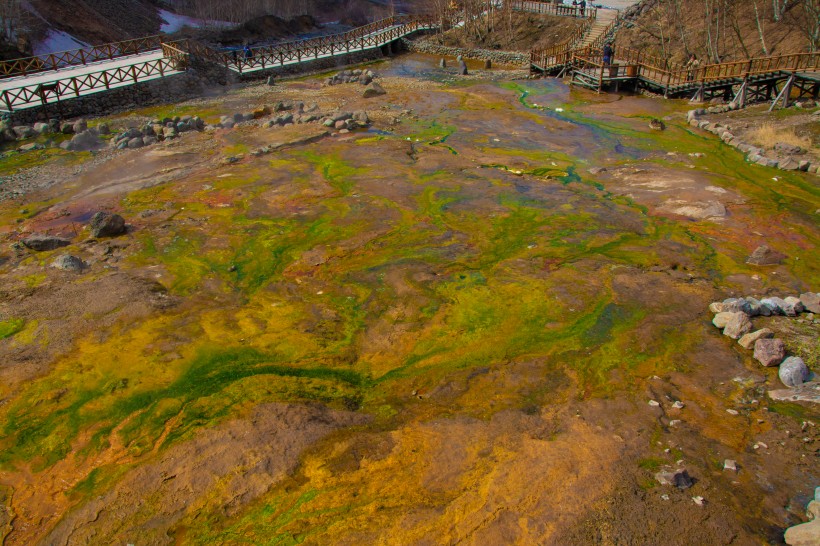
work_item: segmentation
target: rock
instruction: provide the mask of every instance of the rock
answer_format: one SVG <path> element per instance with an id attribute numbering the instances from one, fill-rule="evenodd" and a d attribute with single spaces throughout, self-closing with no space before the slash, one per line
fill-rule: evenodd
<path id="1" fill-rule="evenodd" d="M 98 136 L 91 132 L 86 130 L 76 134 L 66 145 L 65 149 L 72 151 L 89 151 L 101 149 L 105 145 L 98 137 Z"/>
<path id="2" fill-rule="evenodd" d="M 51 265 L 53 267 L 65 271 L 80 272 L 84 269 L 84 264 L 82 260 L 75 256 L 66 254 L 58 257 Z"/>
<path id="3" fill-rule="evenodd" d="M 274 86 L 275 84 L 275 77 L 271 75 L 271 76 L 268 77 L 266 81 L 266 85 L 270 86 Z"/>
<path id="4" fill-rule="evenodd" d="M 787 257 L 783 254 L 773 250 L 766 245 L 761 245 L 753 251 L 753 252 L 747 259 L 745 263 L 755 265 L 778 265 Z"/>
<path id="5" fill-rule="evenodd" d="M 158 142 L 158 139 L 154 136 L 146 136 L 142 138 L 144 146 L 149 146 L 154 144 Z"/>
<path id="6" fill-rule="evenodd" d="M 752 297 L 747 297 L 743 299 L 748 303 L 749 307 L 749 316 L 757 316 L 763 314 L 763 307 L 760 303 L 760 301 Z"/>
<path id="7" fill-rule="evenodd" d="M 66 122 L 61 125 L 60 132 L 63 134 L 72 134 L 74 133 L 73 124 L 71 123 Z"/>
<path id="8" fill-rule="evenodd" d="M 804 307 L 808 312 L 815 313 L 820 313 L 820 294 L 811 292 L 807 292 L 800 295 L 800 301 Z"/>
<path id="9" fill-rule="evenodd" d="M 45 146 L 39 143 L 32 142 L 21 146 L 18 149 L 18 151 L 23 153 L 26 152 L 38 150 L 45 149 Z"/>
<path id="10" fill-rule="evenodd" d="M 792 546 L 817 546 L 820 542 L 820 519 L 815 519 L 810 522 L 794 526 L 787 529 L 784 534 L 784 540 L 787 545 Z"/>
<path id="11" fill-rule="evenodd" d="M 259 119 L 263 117 L 267 116 L 271 114 L 271 109 L 267 106 L 263 106 L 263 107 L 255 109 L 252 113 L 254 119 Z"/>
<path id="12" fill-rule="evenodd" d="M 792 356 L 787 358 L 781 363 L 778 374 L 783 384 L 789 387 L 795 387 L 801 385 L 810 379 L 810 373 L 803 360 L 799 357 Z"/>
<path id="13" fill-rule="evenodd" d="M 805 383 L 797 387 L 792 388 L 780 389 L 768 391 L 768 395 L 772 400 L 789 401 L 805 401 L 820 404 L 820 382 L 814 381 Z"/>
<path id="14" fill-rule="evenodd" d="M 738 342 L 744 349 L 752 349 L 757 341 L 761 339 L 771 339 L 774 335 L 773 331 L 767 328 L 762 328 L 762 329 L 749 333 L 741 337 Z"/>
<path id="15" fill-rule="evenodd" d="M 20 126 L 16 126 L 12 129 L 17 139 L 24 139 L 36 137 L 38 134 L 33 128 L 29 126 L 22 125 Z"/>
<path id="16" fill-rule="evenodd" d="M 811 165 L 811 162 L 807 160 L 802 160 L 798 161 L 798 170 L 802 172 L 808 172 Z"/>
<path id="17" fill-rule="evenodd" d="M 386 92 L 379 83 L 371 82 L 365 89 L 363 95 L 364 98 L 370 98 L 386 94 Z"/>
<path id="18" fill-rule="evenodd" d="M 96 238 L 103 237 L 111 237 L 123 234 L 126 230 L 125 221 L 119 214 L 112 214 L 105 212 L 98 212 L 91 218 L 90 225 L 91 235 Z"/>
<path id="19" fill-rule="evenodd" d="M 51 127 L 48 123 L 38 122 L 33 125 L 33 130 L 38 134 L 47 134 L 51 132 Z"/>
<path id="20" fill-rule="evenodd" d="M 463 60 L 459 60 L 459 74 L 462 75 L 468 75 L 468 69 L 466 64 Z"/>
<path id="21" fill-rule="evenodd" d="M 172 127 L 164 127 L 163 130 L 163 137 L 166 139 L 172 139 L 176 137 L 177 136 L 177 132 L 176 128 Z"/>
<path id="22" fill-rule="evenodd" d="M 101 135 L 107 135 L 111 133 L 109 125 L 105 123 L 102 123 L 97 126 L 98 133 Z"/>
<path id="23" fill-rule="evenodd" d="M 690 488 L 694 483 L 694 482 L 685 469 L 680 469 L 673 471 L 662 471 L 655 474 L 655 478 L 661 485 L 678 487 L 679 489 L 684 490 Z"/>
<path id="24" fill-rule="evenodd" d="M 797 313 L 793 305 L 783 299 L 776 297 L 772 297 L 770 298 L 765 298 L 761 300 L 761 305 L 765 305 L 771 309 L 773 314 L 777 315 L 796 316 Z"/>
<path id="25" fill-rule="evenodd" d="M 32 250 L 39 251 L 48 251 L 70 245 L 70 241 L 59 237 L 48 235 L 38 234 L 34 234 L 21 240 L 23 245 Z"/>
<path id="26" fill-rule="evenodd" d="M 798 146 L 782 142 L 776 142 L 773 149 L 785 155 L 797 155 L 805 153 L 805 150 Z"/>
<path id="27" fill-rule="evenodd" d="M 785 297 L 784 301 L 793 308 L 795 314 L 800 314 L 805 310 L 800 298 L 792 296 Z"/>
<path id="28" fill-rule="evenodd" d="M 785 357 L 785 347 L 784 343 L 781 339 L 763 338 L 755 341 L 754 346 L 754 358 L 760 362 L 765 367 L 777 366 L 782 362 Z"/>
<path id="29" fill-rule="evenodd" d="M 737 472 L 737 465 L 735 460 L 727 459 L 725 459 L 724 462 L 723 468 L 724 470 L 728 470 L 733 472 Z"/>
<path id="30" fill-rule="evenodd" d="M 441 58 L 439 64 L 440 68 L 446 68 L 447 66 L 446 60 L 445 58 Z"/>
<path id="31" fill-rule="evenodd" d="M 127 147 L 130 149 L 136 149 L 141 148 L 144 146 L 143 137 L 136 137 L 131 139 L 130 140 L 129 138 Z"/>
<path id="32" fill-rule="evenodd" d="M 729 320 L 734 314 L 730 312 L 721 312 L 716 314 L 712 321 L 713 325 L 720 329 L 724 329 Z"/>
<path id="33" fill-rule="evenodd" d="M 709 309 L 711 313 L 717 314 L 723 312 L 724 312 L 723 306 L 723 302 L 713 302 L 709 305 Z"/>
<path id="34" fill-rule="evenodd" d="M 492 67 L 492 63 L 490 59 L 486 59 L 484 63 L 484 69 L 487 70 L 491 69 Z"/>
<path id="35" fill-rule="evenodd" d="M 744 299 L 736 298 L 728 298 L 722 302 L 722 312 L 741 312 L 751 316 L 752 314 L 752 309 L 751 304 Z"/>
<path id="36" fill-rule="evenodd" d="M 778 164 L 778 168 L 782 170 L 793 171 L 798 170 L 799 166 L 799 162 L 791 157 L 787 157 L 780 160 Z"/>
<path id="37" fill-rule="evenodd" d="M 73 124 L 73 131 L 75 134 L 80 133 L 87 130 L 88 126 L 86 121 L 82 119 L 80 119 Z"/>
<path id="38" fill-rule="evenodd" d="M 731 317 L 729 317 L 723 330 L 723 334 L 733 339 L 737 339 L 752 330 L 752 323 L 747 314 L 740 312 L 733 313 L 730 313 Z"/>

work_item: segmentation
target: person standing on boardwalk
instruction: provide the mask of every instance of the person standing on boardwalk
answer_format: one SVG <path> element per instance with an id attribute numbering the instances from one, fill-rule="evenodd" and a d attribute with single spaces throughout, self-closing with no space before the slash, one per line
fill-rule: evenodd
<path id="1" fill-rule="evenodd" d="M 608 42 L 604 45 L 602 53 L 603 61 L 603 65 L 606 67 L 610 66 L 612 59 L 614 55 L 614 51 L 610 43 Z"/>
<path id="2" fill-rule="evenodd" d="M 689 59 L 685 65 L 685 68 L 688 69 L 687 77 L 687 81 L 693 81 L 698 68 L 700 63 L 694 53 L 690 53 Z"/>
<path id="3" fill-rule="evenodd" d="M 243 50 L 244 52 L 245 59 L 249 60 L 251 59 L 253 55 L 251 50 L 249 46 L 245 45 Z"/>
<path id="4" fill-rule="evenodd" d="M 580 0 L 579 6 L 580 8 L 580 13 L 581 17 L 584 17 L 585 15 L 586 0 Z"/>

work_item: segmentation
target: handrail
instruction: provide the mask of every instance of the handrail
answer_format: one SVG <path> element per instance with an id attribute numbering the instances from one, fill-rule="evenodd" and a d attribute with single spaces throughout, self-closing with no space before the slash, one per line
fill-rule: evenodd
<path id="1" fill-rule="evenodd" d="M 597 8 L 589 6 L 582 12 L 580 8 L 576 6 L 567 6 L 562 4 L 558 4 L 545 0 L 510 0 L 510 8 L 517 11 L 524 11 L 546 15 L 575 17 L 582 18 L 595 19 L 597 15 Z M 536 7 L 524 7 L 527 5 Z"/>
<path id="2" fill-rule="evenodd" d="M 20 76 L 72 66 L 78 66 L 102 60 L 110 60 L 120 57 L 158 49 L 162 43 L 162 37 L 158 35 L 146 37 L 65 51 L 42 55 L 0 62 L 0 78 L 6 78 Z"/>

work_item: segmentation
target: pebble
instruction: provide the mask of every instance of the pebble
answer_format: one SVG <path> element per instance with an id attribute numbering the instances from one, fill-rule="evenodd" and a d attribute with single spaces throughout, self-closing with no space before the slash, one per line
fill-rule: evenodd
<path id="1" fill-rule="evenodd" d="M 737 465 L 735 460 L 727 459 L 724 462 L 724 467 L 723 465 L 724 470 L 728 470 L 730 471 L 737 472 Z"/>
<path id="2" fill-rule="evenodd" d="M 728 409 L 725 411 L 731 415 L 738 415 L 739 413 L 739 412 L 733 409 Z"/>
<path id="3" fill-rule="evenodd" d="M 672 406 L 672 408 L 677 409 L 682 409 L 686 406 L 680 401 L 675 401 Z"/>
<path id="4" fill-rule="evenodd" d="M 692 499 L 696 505 L 701 506 L 703 506 L 705 502 L 705 499 L 701 496 L 694 496 L 696 497 L 692 497 Z"/>
<path id="5" fill-rule="evenodd" d="M 654 400 L 649 400 L 648 404 L 652 407 L 659 407 L 660 405 L 660 403 Z"/>

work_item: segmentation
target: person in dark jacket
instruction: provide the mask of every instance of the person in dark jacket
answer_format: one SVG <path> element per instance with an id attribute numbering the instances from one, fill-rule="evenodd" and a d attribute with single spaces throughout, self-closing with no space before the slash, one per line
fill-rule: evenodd
<path id="1" fill-rule="evenodd" d="M 581 0 L 579 4 L 580 12 L 581 17 L 584 17 L 585 15 L 586 0 Z"/>
<path id="2" fill-rule="evenodd" d="M 614 51 L 610 43 L 606 43 L 603 48 L 602 54 L 603 58 L 603 65 L 608 67 L 611 63 L 612 59 L 614 55 Z"/>
<path id="3" fill-rule="evenodd" d="M 245 45 L 243 49 L 245 59 L 250 60 L 253 56 L 252 52 L 249 46 Z"/>

